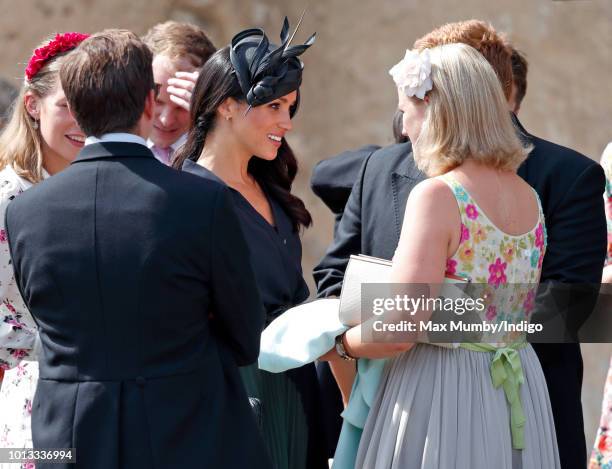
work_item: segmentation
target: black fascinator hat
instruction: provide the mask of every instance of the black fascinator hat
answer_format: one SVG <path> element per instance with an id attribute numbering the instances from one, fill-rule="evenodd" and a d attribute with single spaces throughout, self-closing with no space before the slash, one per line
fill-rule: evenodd
<path id="1" fill-rule="evenodd" d="M 241 89 L 250 108 L 264 104 L 297 90 L 301 84 L 303 64 L 298 57 L 314 43 L 316 34 L 312 34 L 304 44 L 289 46 L 301 23 L 301 18 L 293 33 L 289 38 L 289 20 L 285 17 L 280 35 L 281 45 L 279 46 L 270 43 L 263 29 L 258 28 L 245 30 L 235 35 L 230 44 L 230 59 Z"/>

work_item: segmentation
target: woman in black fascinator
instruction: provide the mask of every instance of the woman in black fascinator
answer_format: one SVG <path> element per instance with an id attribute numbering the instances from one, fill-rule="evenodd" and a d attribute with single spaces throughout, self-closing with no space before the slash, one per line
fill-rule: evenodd
<path id="1" fill-rule="evenodd" d="M 192 125 L 186 143 L 177 153 L 173 163 L 174 167 L 226 185 L 232 194 L 244 234 L 250 249 L 252 263 L 258 282 L 268 324 L 287 309 L 306 300 L 309 293 L 302 274 L 300 230 L 311 225 L 311 217 L 302 200 L 291 193 L 291 187 L 297 171 L 297 161 L 284 136 L 293 129 L 292 119 L 298 108 L 303 65 L 298 57 L 311 46 L 315 38 L 313 34 L 304 44 L 291 45 L 295 31 L 290 37 L 288 20 L 284 19 L 279 46 L 271 44 L 262 29 L 248 29 L 237 34 L 228 46 L 216 52 L 205 64 L 196 83 L 191 104 Z M 315 366 L 311 364 L 285 373 L 274 374 L 258 369 L 256 365 L 240 369 L 248 395 L 261 400 L 261 420 L 262 434 L 276 469 L 327 468 L 326 449 L 322 426 L 319 394 Z"/>

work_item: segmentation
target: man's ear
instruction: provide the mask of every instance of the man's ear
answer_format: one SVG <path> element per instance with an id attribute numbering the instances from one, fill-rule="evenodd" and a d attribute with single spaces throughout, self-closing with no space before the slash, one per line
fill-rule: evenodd
<path id="1" fill-rule="evenodd" d="M 39 98 L 35 94 L 28 90 L 24 96 L 24 104 L 27 112 L 33 120 L 40 120 L 40 102 Z"/>

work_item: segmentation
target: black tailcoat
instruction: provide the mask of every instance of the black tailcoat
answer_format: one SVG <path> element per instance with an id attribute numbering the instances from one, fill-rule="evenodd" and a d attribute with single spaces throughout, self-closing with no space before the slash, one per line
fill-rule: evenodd
<path id="1" fill-rule="evenodd" d="M 32 414 L 34 448 L 76 448 L 77 466 L 63 466 L 87 469 L 142 468 L 270 468 L 237 367 L 257 360 L 264 314 L 244 239 L 227 189 L 216 183 L 178 172 L 159 163 L 145 146 L 135 143 L 109 142 L 86 145 L 69 168 L 26 191 L 7 207 L 6 222 L 17 281 L 24 299 L 39 326 L 42 343 L 39 383 Z"/>

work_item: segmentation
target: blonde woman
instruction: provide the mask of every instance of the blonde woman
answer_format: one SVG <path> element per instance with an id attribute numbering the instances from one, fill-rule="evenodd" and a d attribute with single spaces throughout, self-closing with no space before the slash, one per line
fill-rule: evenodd
<path id="1" fill-rule="evenodd" d="M 83 144 L 85 137 L 68 111 L 66 100 L 59 81 L 59 70 L 67 55 L 87 36 L 79 33 L 57 34 L 54 39 L 47 41 L 34 51 L 26 69 L 24 83 L 16 100 L 9 120 L 0 137 L 0 248 L 0 368 L 6 371 L 0 394 L 0 447 L 12 447 L 23 448 L 32 446 L 30 419 L 32 402 L 38 377 L 38 365 L 36 361 L 36 326 L 25 306 L 17 287 L 13 273 L 4 223 L 4 214 L 10 201 L 33 185 L 65 168 L 76 156 Z"/>
<path id="2" fill-rule="evenodd" d="M 528 154 L 516 134 L 502 90 L 494 70 L 480 53 L 466 44 L 451 44 L 418 51 L 407 51 L 405 58 L 390 71 L 398 88 L 399 108 L 404 114 L 404 131 L 413 143 L 415 162 L 430 178 L 418 184 L 409 195 L 399 246 L 393 259 L 392 283 L 440 285 L 449 274 L 469 277 L 490 291 L 487 308 L 478 314 L 483 322 L 494 323 L 530 318 L 533 290 L 522 291 L 520 285 L 535 285 L 539 280 L 546 243 L 543 213 L 536 192 L 515 173 Z M 560 467 L 553 419 L 546 383 L 538 360 L 531 346 L 512 335 L 497 337 L 496 343 L 462 343 L 457 347 L 444 347 L 427 344 L 362 342 L 361 337 L 372 336 L 361 325 L 348 330 L 340 339 L 347 357 L 390 358 L 363 430 L 355 467 L 416 469 L 425 468 L 491 468 L 554 469 Z M 507 291 L 517 292 L 522 301 L 502 301 Z"/>

